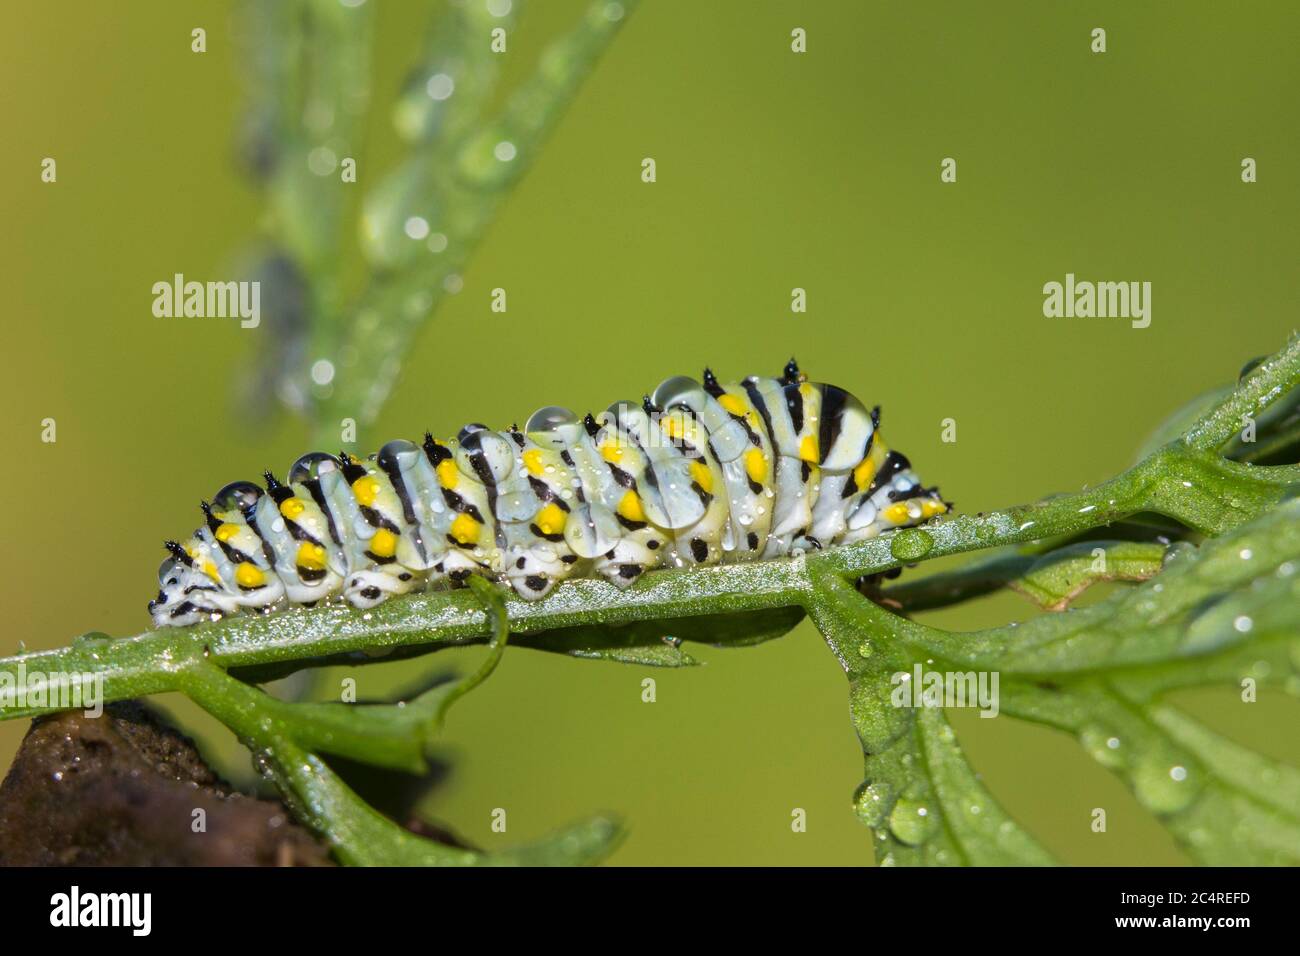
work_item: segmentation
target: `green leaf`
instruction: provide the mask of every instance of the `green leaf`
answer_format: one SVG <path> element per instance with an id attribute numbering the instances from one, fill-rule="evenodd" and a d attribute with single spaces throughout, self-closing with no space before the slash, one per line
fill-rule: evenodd
<path id="1" fill-rule="evenodd" d="M 891 616 L 883 625 L 894 636 L 929 655 L 955 664 L 1050 680 L 1104 669 L 1110 673 L 1141 667 L 1151 676 L 1150 665 L 1177 663 L 1277 637 L 1293 636 L 1300 628 L 1300 554 L 1300 500 L 1293 500 L 1222 538 L 1208 540 L 1201 547 L 1183 546 L 1170 557 L 1163 572 L 1146 582 L 1089 607 L 1039 617 L 1022 624 L 956 635 Z M 1244 616 L 1250 625 L 1237 623 Z"/>
<path id="2" fill-rule="evenodd" d="M 1300 862 L 1300 771 L 1264 758 L 1206 729 L 1174 708 L 1160 703 L 1141 705 L 1100 683 L 1082 682 L 1048 688 L 1016 683 L 1004 685 L 1001 704 L 1006 713 L 1075 733 L 1088 755 L 1123 779 L 1143 807 L 1156 816 L 1193 860 L 1206 865 L 1295 865 Z"/>
<path id="3" fill-rule="evenodd" d="M 881 638 L 877 623 L 888 615 L 839 578 L 827 574 L 816 579 L 816 598 L 809 612 L 848 674 L 850 685 L 850 713 L 864 751 L 865 781 L 854 798 L 858 816 L 875 834 L 877 861 L 884 865 L 1047 865 L 1054 861 L 1035 839 L 1014 823 L 981 783 L 965 759 L 945 718 L 937 711 L 898 705 L 894 698 L 895 674 L 909 674 L 914 662 L 902 644 Z"/>
<path id="4" fill-rule="evenodd" d="M 1137 542 L 1107 541 L 1092 541 L 1080 543 L 1056 550 L 1033 561 L 1021 576 L 1008 582 L 1008 586 L 1024 595 L 1046 610 L 1061 611 L 1092 585 L 1104 581 L 1144 581 L 1160 571 L 1166 549 L 1162 545 Z"/>
<path id="5" fill-rule="evenodd" d="M 1296 640 L 1300 632 L 1300 500 L 1291 500 L 1223 537 L 1175 550 L 1162 571 L 1131 591 L 1116 594 L 1091 607 L 979 632 L 956 634 L 906 620 L 867 602 L 841 581 L 823 582 L 824 597 L 839 602 L 839 617 L 824 618 L 824 631 L 853 681 L 853 708 L 868 755 L 868 795 L 881 809 L 866 821 L 895 842 L 897 815 L 881 796 L 939 806 L 938 819 L 950 822 L 975 781 L 936 711 L 923 711 L 918 727 L 885 705 L 888 676 L 923 658 L 929 671 L 997 673 L 1001 712 L 1075 733 L 1088 754 L 1123 778 L 1143 805 L 1163 821 L 1184 849 L 1199 862 L 1220 865 L 1300 863 L 1300 771 L 1271 762 L 1207 731 L 1163 701 L 1170 690 L 1218 682 L 1247 680 L 1298 690 Z M 995 862 L 997 848 L 984 847 L 959 828 L 946 825 L 933 844 L 976 863 Z M 927 840 L 922 853 L 889 845 L 886 860 L 933 863 L 938 852 Z M 943 780 L 951 781 L 959 800 L 944 800 Z M 920 832 L 907 807 L 905 836 Z M 1033 856 L 1018 847 L 1025 862 Z"/>

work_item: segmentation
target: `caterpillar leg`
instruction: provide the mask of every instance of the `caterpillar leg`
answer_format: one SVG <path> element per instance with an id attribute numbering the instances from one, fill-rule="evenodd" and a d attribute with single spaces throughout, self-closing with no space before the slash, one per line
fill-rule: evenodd
<path id="1" fill-rule="evenodd" d="M 612 583 L 621 588 L 626 588 L 638 579 L 645 571 L 659 563 L 659 551 L 662 547 L 658 529 L 651 529 L 649 537 L 642 533 L 628 534 L 596 563 L 596 570 Z M 652 540 L 656 544 L 653 550 L 648 545 Z"/>
<path id="2" fill-rule="evenodd" d="M 352 572 L 348 577 L 344 585 L 343 594 L 347 601 L 359 609 L 371 609 L 384 602 L 388 597 L 410 593 L 416 586 L 417 582 L 411 573 L 392 574 L 382 571 L 366 569 Z"/>
<path id="3" fill-rule="evenodd" d="M 547 558 L 533 548 L 516 547 L 511 549 L 506 558 L 505 576 L 517 594 L 525 600 L 537 600 L 549 593 L 556 583 L 569 575 L 571 565 L 563 562 L 558 556 Z"/>

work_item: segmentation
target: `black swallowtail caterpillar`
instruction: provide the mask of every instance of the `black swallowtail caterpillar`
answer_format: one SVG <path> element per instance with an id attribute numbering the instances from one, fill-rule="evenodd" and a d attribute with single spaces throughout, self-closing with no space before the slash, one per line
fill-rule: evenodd
<path id="1" fill-rule="evenodd" d="M 267 471 L 265 489 L 245 480 L 228 484 L 202 506 L 206 521 L 187 542 L 166 542 L 170 555 L 160 569 L 161 592 L 149 606 L 155 625 L 186 625 L 246 610 L 268 611 L 288 604 L 309 606 L 342 597 L 358 608 L 372 608 L 388 597 L 434 586 L 463 584 L 468 574 L 481 573 L 513 587 L 523 599 L 541 599 L 563 578 L 599 575 L 626 587 L 651 568 L 759 560 L 863 540 L 894 528 L 916 524 L 951 510 L 935 488 L 921 487 L 906 457 L 887 448 L 879 436 L 879 414 L 837 386 L 809 383 L 791 359 L 780 378 L 753 377 L 725 386 L 706 368 L 702 384 L 684 376 L 668 379 L 640 403 L 621 401 L 595 417 L 552 406 L 534 412 L 522 430 L 495 431 L 467 424 L 453 441 L 391 441 L 368 459 L 315 452 L 294 462 L 284 483 Z"/>

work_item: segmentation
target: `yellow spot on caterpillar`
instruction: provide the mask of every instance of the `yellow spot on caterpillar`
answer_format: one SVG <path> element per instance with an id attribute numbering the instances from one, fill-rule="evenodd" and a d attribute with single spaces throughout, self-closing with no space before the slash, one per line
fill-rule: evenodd
<path id="1" fill-rule="evenodd" d="M 624 454 L 624 449 L 618 442 L 606 442 L 601 445 L 600 450 L 601 454 L 605 461 L 616 465 L 620 463 Z"/>
<path id="2" fill-rule="evenodd" d="M 380 490 L 380 482 L 373 476 L 367 475 L 356 480 L 352 485 L 352 490 L 357 503 L 362 506 L 369 507 L 373 506 Z"/>
<path id="3" fill-rule="evenodd" d="M 450 459 L 446 459 L 439 463 L 436 469 L 438 479 L 442 487 L 448 489 L 455 489 L 458 483 L 460 474 L 458 469 L 454 461 Z"/>
<path id="4" fill-rule="evenodd" d="M 949 510 L 945 502 L 933 500 L 924 500 L 921 505 L 924 518 L 928 518 L 945 513 Z"/>
<path id="5" fill-rule="evenodd" d="M 455 540 L 462 545 L 469 545 L 477 542 L 481 526 L 470 515 L 462 513 L 452 522 L 450 533 Z"/>
<path id="6" fill-rule="evenodd" d="M 752 448 L 744 454 L 744 464 L 747 475 L 753 482 L 760 483 L 765 480 L 767 471 L 767 463 L 765 457 L 760 449 Z"/>
<path id="7" fill-rule="evenodd" d="M 286 519 L 293 520 L 300 516 L 305 509 L 305 505 L 302 500 L 296 497 L 291 497 L 282 502 L 279 507 L 280 512 Z"/>
<path id="8" fill-rule="evenodd" d="M 693 460 L 690 464 L 690 472 L 693 479 L 705 493 L 711 493 L 713 486 L 713 477 L 712 473 L 708 467 L 703 461 L 697 460 Z"/>
<path id="9" fill-rule="evenodd" d="M 744 400 L 737 396 L 729 393 L 725 393 L 717 398 L 717 400 L 724 410 L 733 415 L 739 416 L 744 415 L 748 408 Z"/>
<path id="10" fill-rule="evenodd" d="M 396 552 L 398 536 L 386 528 L 379 528 L 371 538 L 368 549 L 370 553 L 379 558 L 385 558 L 392 557 Z"/>
<path id="11" fill-rule="evenodd" d="M 222 523 L 216 530 L 214 534 L 217 541 L 225 543 L 237 536 L 241 526 L 229 523 Z"/>
<path id="12" fill-rule="evenodd" d="M 868 488 L 876 472 L 876 466 L 871 456 L 867 456 L 855 468 L 853 472 L 853 479 L 855 484 L 858 489 L 864 490 Z"/>
<path id="13" fill-rule="evenodd" d="M 542 463 L 542 450 L 537 448 L 525 450 L 522 454 L 522 459 L 525 467 L 529 473 L 535 476 L 539 476 L 543 474 L 544 467 Z"/>
<path id="14" fill-rule="evenodd" d="M 661 418 L 659 423 L 662 430 L 671 438 L 680 439 L 683 433 L 683 426 L 679 417 L 674 416 Z"/>
<path id="15" fill-rule="evenodd" d="M 819 460 L 817 439 L 812 435 L 806 435 L 800 443 L 799 454 L 800 459 L 811 464 L 816 464 Z"/>
<path id="16" fill-rule="evenodd" d="M 266 577 L 262 570 L 250 562 L 243 562 L 238 565 L 235 574 L 236 583 L 242 588 L 253 589 L 266 585 Z"/>
<path id="17" fill-rule="evenodd" d="M 908 521 L 910 517 L 907 505 L 904 501 L 888 506 L 882 513 L 886 520 L 896 525 L 902 524 Z"/>
<path id="18" fill-rule="evenodd" d="M 300 569 L 310 571 L 321 571 L 326 569 L 326 552 L 323 546 L 304 540 L 299 546 L 296 557 L 296 566 Z"/>
<path id="19" fill-rule="evenodd" d="M 220 578 L 218 570 L 215 564 L 211 561 L 207 561 L 203 565 L 202 569 L 205 574 L 216 583 L 220 583 Z"/>
<path id="20" fill-rule="evenodd" d="M 646 518 L 639 495 L 634 491 L 629 490 L 624 494 L 617 507 L 618 514 L 628 521 L 637 522 L 646 522 Z"/>
<path id="21" fill-rule="evenodd" d="M 565 512 L 556 504 L 552 502 L 543 507 L 536 516 L 534 522 L 544 535 L 553 535 L 562 533 L 566 522 Z"/>

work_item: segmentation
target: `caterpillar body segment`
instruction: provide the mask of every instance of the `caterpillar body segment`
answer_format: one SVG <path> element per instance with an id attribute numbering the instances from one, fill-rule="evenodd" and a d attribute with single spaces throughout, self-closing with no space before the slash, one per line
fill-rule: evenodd
<path id="1" fill-rule="evenodd" d="M 839 387 L 808 382 L 792 361 L 779 378 L 752 377 L 724 386 L 707 369 L 702 381 L 671 377 L 641 402 L 619 401 L 598 415 L 580 416 L 554 405 L 535 412 L 523 429 L 495 430 L 467 424 L 454 440 L 391 441 L 367 459 L 313 451 L 293 463 L 283 482 L 268 471 L 262 487 L 244 480 L 227 485 L 202 506 L 205 523 L 185 542 L 167 542 L 169 555 L 159 570 L 160 592 L 148 607 L 156 626 L 186 625 L 227 615 L 340 600 L 364 609 L 413 590 L 461 585 L 470 574 L 482 574 L 511 587 L 524 599 L 539 599 L 567 577 L 601 576 L 624 588 L 652 568 L 760 560 L 855 542 L 950 511 L 936 488 L 922 488 L 906 457 L 888 448 L 879 435 L 879 415 Z"/>

